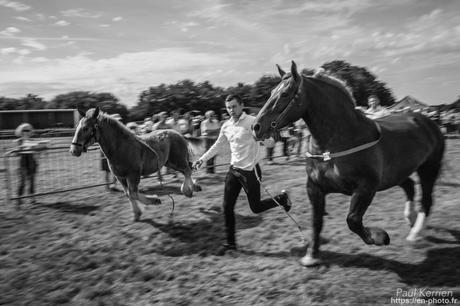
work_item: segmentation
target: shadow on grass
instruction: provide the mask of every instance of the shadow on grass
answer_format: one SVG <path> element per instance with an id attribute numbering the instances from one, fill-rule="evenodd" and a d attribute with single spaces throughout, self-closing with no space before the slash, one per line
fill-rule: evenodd
<path id="1" fill-rule="evenodd" d="M 195 254 L 199 254 L 203 256 L 209 255 L 225 240 L 225 233 L 222 214 L 217 212 L 204 212 L 208 218 L 188 223 L 178 223 L 173 221 L 168 223 L 159 223 L 152 219 L 144 219 L 139 222 L 148 224 L 176 239 L 175 243 L 164 242 L 160 245 L 155 246 L 156 252 L 168 256 L 181 256 Z M 257 215 L 251 216 L 245 216 L 236 214 L 236 224 L 237 230 L 252 228 L 257 226 L 263 221 L 262 217 Z"/>
<path id="2" fill-rule="evenodd" d="M 41 206 L 50 208 L 64 212 L 69 213 L 73 213 L 77 214 L 86 215 L 94 211 L 99 209 L 99 207 L 94 205 L 78 204 L 73 203 L 69 202 L 54 202 L 56 203 L 42 204 Z"/>
<path id="3" fill-rule="evenodd" d="M 171 194 L 180 195 L 182 194 L 180 188 L 180 186 L 175 186 L 167 185 L 161 186 L 157 185 L 159 186 L 148 187 L 142 188 L 141 192 L 151 195 L 155 194 L 159 196 L 161 196 Z"/>
<path id="4" fill-rule="evenodd" d="M 446 247 L 432 248 L 427 251 L 425 261 L 415 264 L 405 263 L 365 253 L 355 254 L 349 254 L 327 251 L 322 251 L 322 256 L 326 264 L 335 264 L 342 267 L 365 268 L 372 270 L 377 270 L 397 273 L 403 282 L 408 285 L 415 286 L 439 287 L 446 286 L 454 287 L 458 285 L 460 266 L 460 246 L 454 247 Z M 426 239 L 441 244 L 453 244 L 460 245 L 460 231 L 451 229 L 441 228 L 436 229 L 450 233 L 454 238 L 454 240 L 448 240 L 436 238 L 430 239 Z"/>
<path id="5" fill-rule="evenodd" d="M 357 254 L 346 254 L 334 252 L 323 251 L 322 255 L 325 261 L 342 267 L 365 268 L 372 270 L 384 271 L 397 273 L 403 282 L 410 285 L 433 287 L 448 286 L 458 286 L 460 266 L 460 247 L 452 247 L 450 248 L 439 248 L 427 250 L 426 258 L 422 263 L 416 264 L 409 264 L 390 259 L 386 259 L 381 257 L 363 253 Z"/>

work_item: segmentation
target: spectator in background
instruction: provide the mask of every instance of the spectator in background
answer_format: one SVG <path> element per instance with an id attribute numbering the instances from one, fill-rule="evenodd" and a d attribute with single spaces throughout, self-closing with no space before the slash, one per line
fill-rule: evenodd
<path id="1" fill-rule="evenodd" d="M 144 122 L 142 126 L 141 132 L 142 134 L 146 134 L 152 132 L 153 130 L 153 124 L 154 124 L 151 118 L 149 117 L 148 117 L 144 119 Z"/>
<path id="2" fill-rule="evenodd" d="M 25 187 L 27 181 L 29 185 L 29 194 L 32 195 L 35 193 L 35 177 L 38 167 L 36 156 L 37 151 L 46 148 L 46 142 L 32 141 L 33 129 L 31 124 L 27 123 L 23 123 L 17 127 L 14 134 L 19 138 L 15 140 L 15 148 L 13 151 L 19 155 L 19 166 L 18 170 L 19 178 L 19 185 L 17 193 L 19 198 L 23 195 Z M 22 203 L 21 199 L 18 199 L 18 206 Z M 35 204 L 35 198 L 32 198 L 31 202 Z"/>
<path id="3" fill-rule="evenodd" d="M 220 128 L 220 124 L 216 117 L 214 110 L 210 110 L 205 113 L 205 119 L 201 122 L 200 126 L 201 132 L 201 136 L 205 137 L 205 141 L 206 149 L 207 150 L 214 144 L 219 134 Z M 214 166 L 216 157 L 214 156 L 208 160 L 206 164 L 207 168 L 206 167 L 206 172 L 210 174 L 215 174 L 215 168 Z"/>
<path id="4" fill-rule="evenodd" d="M 171 128 L 175 130 L 180 132 L 179 126 L 178 123 L 180 116 L 180 111 L 178 110 L 173 110 L 171 113 L 171 117 L 167 119 L 166 123 L 171 126 Z"/>
<path id="5" fill-rule="evenodd" d="M 132 132 L 136 135 L 139 135 L 140 133 L 138 124 L 135 122 L 130 122 L 126 124 L 126 127 Z"/>
<path id="6" fill-rule="evenodd" d="M 380 105 L 380 101 L 378 97 L 375 95 L 370 95 L 368 98 L 368 109 L 364 112 L 367 117 L 371 119 L 375 119 L 383 117 L 388 115 L 392 113 L 386 108 Z"/>
<path id="7" fill-rule="evenodd" d="M 291 125 L 290 125 L 281 129 L 280 132 L 281 141 L 283 146 L 282 147 L 283 156 L 284 156 L 286 160 L 287 162 L 290 158 L 289 149 L 289 140 L 291 136 L 290 131 Z"/>
<path id="8" fill-rule="evenodd" d="M 268 161 L 267 162 L 268 165 L 272 165 L 274 164 L 273 160 L 274 150 L 276 145 L 276 141 L 274 140 L 272 141 L 274 142 L 268 143 L 265 145 L 266 149 L 266 157 Z M 276 130 L 273 132 L 277 134 L 275 136 L 274 134 L 274 139 L 278 140 L 280 139 L 279 131 Z"/>
<path id="9" fill-rule="evenodd" d="M 167 112 L 163 112 L 165 111 L 158 113 L 159 119 L 159 121 L 153 125 L 153 130 L 172 129 L 172 127 L 168 124 L 166 122 L 167 116 Z"/>
<path id="10" fill-rule="evenodd" d="M 182 116 L 183 117 L 178 119 L 178 128 L 180 133 L 186 137 L 191 137 L 192 135 L 192 125 L 190 113 L 187 112 Z"/>
<path id="11" fill-rule="evenodd" d="M 303 119 L 299 119 L 294 123 L 295 129 L 295 134 L 297 142 L 297 151 L 296 153 L 298 159 L 301 155 L 303 142 L 304 133 L 304 129 L 305 131 L 307 127 Z"/>

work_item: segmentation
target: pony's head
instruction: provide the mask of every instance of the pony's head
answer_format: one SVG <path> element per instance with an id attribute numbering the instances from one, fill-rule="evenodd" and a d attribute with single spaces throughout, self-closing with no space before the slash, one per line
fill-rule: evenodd
<path id="1" fill-rule="evenodd" d="M 80 156 L 82 152 L 86 152 L 89 146 L 90 146 L 96 142 L 98 130 L 98 117 L 100 112 L 99 107 L 93 109 L 89 109 L 85 114 L 82 110 L 78 110 L 82 117 L 77 126 L 70 148 L 70 153 L 74 156 Z"/>
<path id="2" fill-rule="evenodd" d="M 258 139 L 264 139 L 270 137 L 274 130 L 282 128 L 290 123 L 299 119 L 304 113 L 303 106 L 299 98 L 302 89 L 303 77 L 298 73 L 296 63 L 292 61 L 290 73 L 285 73 L 277 64 L 278 71 L 281 77 L 281 81 L 271 92 L 271 96 L 260 111 L 253 126 L 253 134 Z"/>

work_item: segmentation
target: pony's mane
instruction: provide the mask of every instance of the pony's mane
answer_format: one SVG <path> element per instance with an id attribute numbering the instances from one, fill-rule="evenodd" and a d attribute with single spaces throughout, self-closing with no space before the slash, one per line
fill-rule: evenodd
<path id="1" fill-rule="evenodd" d="M 127 127 L 118 120 L 114 118 L 108 114 L 103 112 L 101 112 L 98 117 L 99 121 L 107 123 L 110 126 L 117 129 L 125 134 L 134 135 Z"/>
<path id="2" fill-rule="evenodd" d="M 356 102 L 353 96 L 353 94 L 351 88 L 347 85 L 345 81 L 338 78 L 326 72 L 323 68 L 319 68 L 312 76 L 309 77 L 316 79 L 317 79 L 334 86 L 342 90 L 351 100 L 356 107 Z"/>

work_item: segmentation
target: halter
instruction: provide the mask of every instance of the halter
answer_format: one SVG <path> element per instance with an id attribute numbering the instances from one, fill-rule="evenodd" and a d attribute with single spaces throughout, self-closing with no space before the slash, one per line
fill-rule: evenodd
<path id="1" fill-rule="evenodd" d="M 334 153 L 329 153 L 331 152 L 327 151 L 322 154 L 312 154 L 308 151 L 305 153 L 306 157 L 313 159 L 318 159 L 324 161 L 328 161 L 332 159 L 332 158 L 336 158 L 352 154 L 369 148 L 375 145 L 380 141 L 381 137 L 381 129 L 378 123 L 374 122 L 378 131 L 379 135 L 378 139 L 374 141 L 361 145 L 342 151 Z"/>
<path id="2" fill-rule="evenodd" d="M 94 137 L 94 141 L 97 142 L 98 142 L 97 137 L 98 124 L 97 123 L 92 126 L 91 133 L 90 137 L 84 142 L 84 144 L 77 143 L 75 142 L 70 143 L 78 147 L 86 147 L 86 146 Z"/>
<path id="3" fill-rule="evenodd" d="M 290 110 L 293 104 L 293 102 L 297 101 L 297 100 L 300 95 L 303 83 L 303 78 L 304 77 L 300 76 L 301 80 L 298 89 L 295 94 L 294 97 L 292 97 L 288 104 L 278 117 L 274 120 L 272 121 L 270 125 L 272 129 L 277 130 L 278 130 L 277 127 L 278 126 L 280 121 L 286 116 L 288 110 Z"/>

